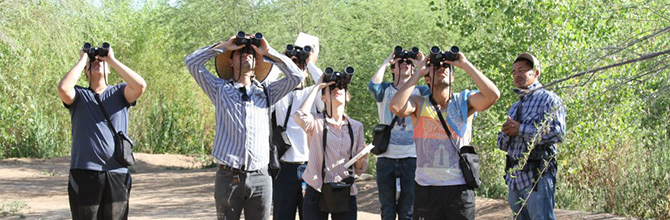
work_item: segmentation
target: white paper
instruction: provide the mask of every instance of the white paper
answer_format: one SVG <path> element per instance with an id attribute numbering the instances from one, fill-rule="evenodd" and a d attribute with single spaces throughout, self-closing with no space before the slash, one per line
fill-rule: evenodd
<path id="1" fill-rule="evenodd" d="M 347 168 L 351 166 L 358 160 L 364 156 L 365 154 L 369 153 L 372 148 L 374 148 L 374 145 L 370 144 L 369 144 L 360 152 L 356 155 L 349 161 L 345 163 L 344 167 Z"/>

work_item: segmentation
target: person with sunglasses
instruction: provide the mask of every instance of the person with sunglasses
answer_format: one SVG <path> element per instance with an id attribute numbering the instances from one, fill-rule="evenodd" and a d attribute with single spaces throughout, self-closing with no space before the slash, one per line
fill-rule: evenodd
<path id="1" fill-rule="evenodd" d="M 463 53 L 457 52 L 453 60 L 431 60 L 431 56 L 421 62 L 418 67 L 418 74 L 414 74 L 392 99 L 389 106 L 392 112 L 400 117 L 410 116 L 414 125 L 414 138 L 417 156 L 417 161 L 414 210 L 413 219 L 475 219 L 475 190 L 467 186 L 462 171 L 459 166 L 460 147 L 470 144 L 472 137 L 472 122 L 476 114 L 489 108 L 499 99 L 500 93 L 496 85 L 471 63 L 467 59 Z M 474 82 L 480 91 L 465 90 L 457 93 L 452 93 L 452 88 L 455 81 L 454 66 L 464 70 Z M 432 91 L 430 96 L 411 95 L 420 78 L 424 78 Z M 446 121 L 444 126 L 442 121 Z"/>
<path id="2" fill-rule="evenodd" d="M 414 200 L 414 183 L 416 164 L 416 153 L 413 136 L 413 125 L 410 117 L 396 117 L 389 109 L 389 103 L 400 87 L 404 85 L 416 71 L 414 67 L 424 58 L 421 52 L 416 53 L 402 51 L 401 47 L 399 52 L 393 51 L 383 62 L 368 84 L 368 88 L 373 95 L 377 103 L 380 124 L 393 125 L 387 150 L 377 155 L 376 172 L 376 178 L 381 206 L 381 220 L 395 220 L 397 215 L 398 219 L 407 220 L 411 219 Z M 423 96 L 427 95 L 431 92 L 427 86 L 419 85 L 414 88 L 411 94 Z M 384 74 L 390 65 L 392 82 L 383 82 Z M 400 196 L 396 198 L 397 180 L 400 186 Z M 402 56 L 407 53 L 411 53 L 412 56 Z"/>

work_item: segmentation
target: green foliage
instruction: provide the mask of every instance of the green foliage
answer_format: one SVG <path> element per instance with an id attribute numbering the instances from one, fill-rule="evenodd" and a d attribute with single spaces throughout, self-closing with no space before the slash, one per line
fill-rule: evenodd
<path id="1" fill-rule="evenodd" d="M 496 148 L 497 134 L 509 108 L 518 99 L 512 91 L 511 64 L 517 53 L 532 52 L 542 61 L 541 82 L 546 83 L 589 69 L 636 58 L 643 54 L 670 49 L 667 30 L 648 40 L 635 41 L 668 26 L 668 3 L 663 1 L 639 1 L 609 0 L 595 1 L 466 0 L 454 1 L 258 1 L 254 0 L 110 1 L 39 0 L 35 1 L 0 1 L 0 93 L 0 157 L 54 157 L 68 154 L 71 141 L 69 114 L 57 97 L 56 84 L 76 62 L 78 50 L 85 41 L 98 45 L 104 41 L 110 42 L 118 59 L 144 77 L 149 88 L 130 113 L 130 134 L 137 141 L 139 152 L 209 155 L 214 137 L 214 107 L 192 79 L 183 63 L 185 57 L 198 48 L 226 39 L 239 30 L 263 33 L 273 47 L 279 49 L 294 41 L 299 31 L 319 36 L 321 45 L 318 66 L 342 69 L 346 66 L 356 67 L 356 74 L 350 87 L 353 98 L 346 111 L 366 126 L 366 140 L 371 141 L 371 129 L 378 121 L 376 105 L 367 88 L 367 82 L 396 44 L 405 47 L 417 46 L 425 53 L 433 44 L 444 48 L 457 44 L 470 61 L 499 87 L 502 97 L 498 102 L 475 118 L 473 140 L 481 156 L 481 171 L 484 183 L 477 193 L 491 198 L 506 198 L 507 188 L 503 180 L 504 153 Z M 669 79 L 667 55 L 654 59 L 623 66 L 566 81 L 553 90 L 563 99 L 568 111 L 566 140 L 560 145 L 557 204 L 561 208 L 603 211 L 640 217 L 670 218 L 670 145 L 670 96 L 667 89 Z M 455 91 L 477 88 L 467 74 L 457 69 Z M 113 72 L 109 84 L 121 83 L 121 78 Z M 374 174 L 375 160 L 371 158 L 369 171 Z M 77 85 L 89 86 L 84 76 Z M 206 67 L 214 70 L 211 61 Z"/>

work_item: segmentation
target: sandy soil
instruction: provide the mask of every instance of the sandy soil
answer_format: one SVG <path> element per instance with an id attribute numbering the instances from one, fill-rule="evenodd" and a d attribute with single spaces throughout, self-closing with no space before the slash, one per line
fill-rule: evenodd
<path id="1" fill-rule="evenodd" d="M 193 157 L 178 155 L 135 153 L 138 163 L 134 168 L 130 205 L 130 219 L 215 219 L 215 212 L 213 195 L 215 168 L 201 168 L 203 163 Z M 7 159 L 0 161 L 0 205 L 1 209 L 0 218 L 5 219 L 70 219 L 70 215 L 67 194 L 67 184 L 69 164 L 69 156 L 45 160 L 21 158 L 17 159 Z M 360 190 L 358 197 L 358 220 L 379 219 L 380 205 L 378 201 L 376 184 L 373 179 L 357 182 Z M 506 201 L 481 198 L 477 198 L 477 219 L 510 219 L 510 213 Z M 627 219 L 607 214 L 598 214 L 575 211 L 556 210 L 558 219 Z"/>

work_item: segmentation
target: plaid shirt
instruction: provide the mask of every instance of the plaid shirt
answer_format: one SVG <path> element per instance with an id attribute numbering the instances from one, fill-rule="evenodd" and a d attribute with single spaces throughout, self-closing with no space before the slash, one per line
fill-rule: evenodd
<path id="1" fill-rule="evenodd" d="M 518 88 L 513 91 L 519 95 L 520 101 L 513 104 L 507 114 L 516 121 L 520 122 L 519 135 L 511 137 L 499 131 L 497 142 L 498 147 L 513 158 L 519 160 L 524 158 L 523 153 L 527 151 L 527 145 L 531 143 L 538 136 L 538 131 L 542 131 L 538 140 L 535 140 L 536 145 L 547 145 L 554 155 L 557 153 L 556 143 L 562 142 L 565 131 L 565 120 L 566 110 L 560 98 L 553 92 L 543 89 L 536 90 L 532 93 L 524 95 Z M 505 176 L 506 182 L 511 190 L 519 190 L 531 185 L 533 176 L 532 171 L 524 172 L 520 169 Z M 557 163 L 555 159 L 549 163 L 550 172 L 555 175 Z M 520 102 L 522 103 L 521 115 L 521 119 L 516 118 L 516 112 Z M 537 82 L 528 87 L 530 90 L 543 86 Z M 542 123 L 546 123 L 546 126 L 541 128 Z M 518 165 L 513 166 L 518 168 Z"/>
<path id="2" fill-rule="evenodd" d="M 214 44 L 197 50 L 186 57 L 185 61 L 190 73 L 215 106 L 215 122 L 216 132 L 212 154 L 220 163 L 237 169 L 248 170 L 259 170 L 269 165 L 269 123 L 268 106 L 266 102 L 266 96 L 260 83 L 254 79 L 247 92 L 250 100 L 244 101 L 241 93 L 232 80 L 225 80 L 215 76 L 204 67 L 205 63 L 219 54 L 224 53 L 226 49 L 214 49 L 219 44 Z M 264 80 L 263 85 L 268 90 L 270 105 L 274 104 L 291 91 L 302 81 L 302 74 L 299 68 L 287 57 L 270 48 L 268 53 L 280 59 L 280 63 L 275 61 L 274 66 L 279 68 L 287 77 L 270 83 Z"/>

